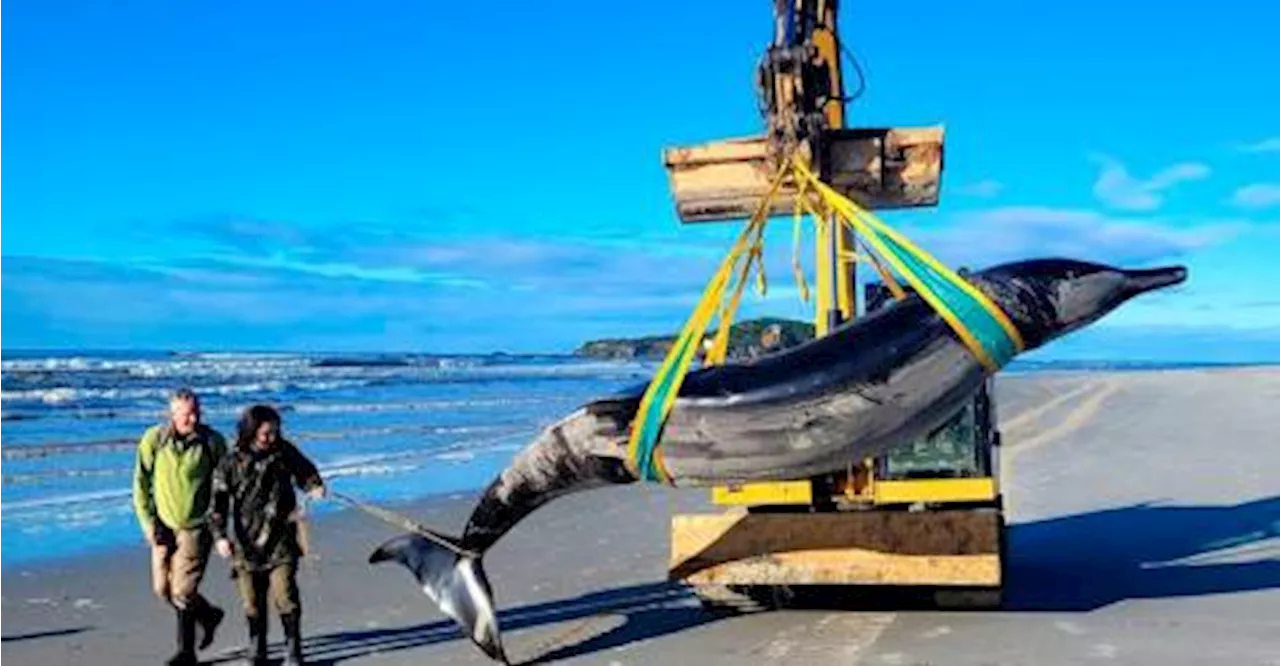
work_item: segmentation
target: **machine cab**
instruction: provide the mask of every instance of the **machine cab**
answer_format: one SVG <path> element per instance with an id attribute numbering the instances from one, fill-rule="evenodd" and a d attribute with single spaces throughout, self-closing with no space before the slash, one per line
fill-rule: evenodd
<path id="1" fill-rule="evenodd" d="M 890 484 L 898 490 L 914 489 L 920 492 L 877 493 L 877 503 L 892 503 L 898 499 L 909 499 L 927 504 L 986 503 L 997 501 L 996 477 L 998 470 L 998 452 L 1000 437 L 996 424 L 995 401 L 993 380 L 989 378 L 968 403 L 941 426 L 926 435 L 905 443 L 872 462 L 875 483 Z M 869 313 L 892 302 L 894 296 L 884 284 L 872 283 L 865 286 L 864 302 Z"/>

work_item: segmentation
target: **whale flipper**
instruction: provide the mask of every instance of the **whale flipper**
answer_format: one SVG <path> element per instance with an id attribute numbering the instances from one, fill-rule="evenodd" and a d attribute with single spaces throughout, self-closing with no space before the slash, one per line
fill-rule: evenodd
<path id="1" fill-rule="evenodd" d="M 369 556 L 370 565 L 390 561 L 401 563 L 415 576 L 423 590 L 444 613 L 459 623 L 471 640 L 488 656 L 505 664 L 509 663 L 502 646 L 497 617 L 492 600 L 492 591 L 479 557 L 459 554 L 418 534 L 404 534 L 385 542 Z"/>

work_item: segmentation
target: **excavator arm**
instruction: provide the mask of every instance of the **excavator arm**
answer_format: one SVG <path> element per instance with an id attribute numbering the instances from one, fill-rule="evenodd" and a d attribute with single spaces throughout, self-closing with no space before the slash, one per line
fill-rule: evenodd
<path id="1" fill-rule="evenodd" d="M 767 192 L 782 156 L 792 153 L 805 160 L 821 179 L 869 210 L 937 205 L 941 180 L 943 132 L 942 127 L 845 129 L 846 104 L 842 76 L 836 0 L 773 0 L 775 34 L 756 68 L 756 89 L 765 127 L 762 135 L 723 140 L 665 150 L 664 159 L 679 218 L 686 223 L 749 219 Z M 789 215 L 795 207 L 794 188 L 785 186 L 770 207 L 770 216 Z"/>
<path id="2" fill-rule="evenodd" d="M 836 0 L 774 0 L 775 40 L 768 46 L 757 68 L 756 80 L 759 99 L 773 153 L 780 154 L 803 144 L 809 154 L 820 154 L 819 143 L 825 131 L 844 127 L 844 98 L 840 72 L 839 47 L 835 30 Z"/>
<path id="3" fill-rule="evenodd" d="M 842 52 L 837 24 L 838 0 L 773 0 L 774 36 L 756 65 L 756 90 L 765 128 L 763 134 L 665 150 L 664 159 L 679 218 L 684 224 L 748 219 L 766 200 L 768 217 L 792 215 L 798 206 L 796 185 L 785 181 L 775 196 L 769 197 L 775 172 L 788 154 L 804 162 L 823 182 L 868 210 L 932 206 L 938 203 L 942 168 L 943 129 L 939 126 L 911 128 L 845 128 L 846 98 L 842 75 Z M 817 311 L 815 321 L 818 336 L 855 315 L 855 263 L 850 258 L 855 242 L 851 232 L 833 224 L 818 224 L 816 230 Z M 854 99 L 862 92 L 861 71 Z"/>

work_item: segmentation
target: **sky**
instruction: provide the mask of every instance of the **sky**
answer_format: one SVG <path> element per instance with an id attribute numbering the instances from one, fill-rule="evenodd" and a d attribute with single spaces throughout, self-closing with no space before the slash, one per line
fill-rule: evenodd
<path id="1" fill-rule="evenodd" d="M 682 325 L 740 224 L 682 225 L 676 216 L 660 154 L 665 148 L 760 132 L 753 80 L 755 64 L 771 35 L 770 3 L 733 1 L 609 3 L 239 2 L 204 3 L 20 1 L 6 5 L 10 188 L 0 256 L 4 348 L 488 352 L 567 352 L 588 338 L 674 332 Z M 939 206 L 879 215 L 950 265 L 980 267 L 1013 259 L 1060 255 L 1133 267 L 1180 263 L 1191 269 L 1187 284 L 1133 301 L 1092 327 L 1034 352 L 1040 358 L 1237 361 L 1280 360 L 1280 101 L 1275 3 L 1222 0 L 1211 11 L 1155 11 L 1137 3 L 918 2 L 905 15 L 899 4 L 844 1 L 840 16 L 843 38 L 865 72 L 866 90 L 848 109 L 850 126 L 945 126 L 946 160 Z M 766 245 L 768 292 L 746 298 L 741 315 L 811 316 L 791 277 L 791 220 L 772 223 Z M 811 243 L 801 249 L 812 286 Z"/>

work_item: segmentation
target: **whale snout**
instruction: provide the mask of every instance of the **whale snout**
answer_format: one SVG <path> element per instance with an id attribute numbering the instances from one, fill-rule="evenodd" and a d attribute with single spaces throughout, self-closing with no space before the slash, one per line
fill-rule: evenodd
<path id="1" fill-rule="evenodd" d="M 1151 269 L 1123 271 L 1126 278 L 1126 286 L 1131 296 L 1179 284 L 1185 281 L 1188 276 L 1188 270 L 1183 266 L 1170 266 Z"/>

